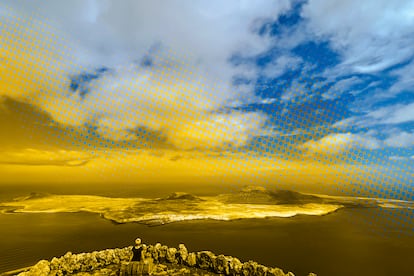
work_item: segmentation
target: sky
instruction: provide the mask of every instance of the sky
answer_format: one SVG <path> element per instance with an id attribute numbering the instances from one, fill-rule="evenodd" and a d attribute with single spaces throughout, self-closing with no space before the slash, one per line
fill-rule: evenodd
<path id="1" fill-rule="evenodd" d="M 245 1 L 241 0 L 217 1 L 174 1 L 46 0 L 42 1 L 2 0 L 0 4 L 1 43 L 0 48 L 0 169 L 4 182 L 56 181 L 56 175 L 62 175 L 65 181 L 135 181 L 152 178 L 156 181 L 214 175 L 230 181 L 254 177 L 251 181 L 287 183 L 300 182 L 331 186 L 354 193 L 409 199 L 413 198 L 414 127 L 414 2 L 407 0 L 326 1 L 318 0 Z"/>

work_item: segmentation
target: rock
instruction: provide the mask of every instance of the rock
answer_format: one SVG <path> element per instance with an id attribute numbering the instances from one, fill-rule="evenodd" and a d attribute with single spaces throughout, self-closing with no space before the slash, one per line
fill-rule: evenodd
<path id="1" fill-rule="evenodd" d="M 257 275 L 257 263 L 252 261 L 248 261 L 248 262 L 243 263 L 242 268 L 242 275 L 249 276 Z"/>
<path id="2" fill-rule="evenodd" d="M 53 270 L 58 270 L 58 269 L 60 265 L 60 260 L 57 258 L 55 257 L 51 260 L 50 265 L 50 269 Z"/>
<path id="3" fill-rule="evenodd" d="M 268 276 L 285 276 L 285 274 L 282 269 L 276 268 L 270 268 L 267 273 Z"/>
<path id="4" fill-rule="evenodd" d="M 185 263 L 186 260 L 188 256 L 188 251 L 184 244 L 179 244 L 178 251 L 179 263 Z"/>
<path id="5" fill-rule="evenodd" d="M 269 269 L 266 266 L 258 264 L 257 267 L 256 272 L 257 270 L 257 275 L 266 275 Z"/>
<path id="6" fill-rule="evenodd" d="M 231 275 L 239 275 L 241 273 L 243 264 L 241 262 L 238 258 L 232 257 L 229 263 L 230 276 Z"/>
<path id="7" fill-rule="evenodd" d="M 224 273 L 227 275 L 229 275 L 230 271 L 229 263 L 229 259 L 223 255 L 220 255 L 216 257 L 214 264 L 214 272 L 219 273 Z"/>
<path id="8" fill-rule="evenodd" d="M 153 248 L 152 257 L 154 260 L 154 262 L 158 263 L 159 261 L 159 255 L 161 247 L 161 244 L 160 243 L 156 243 L 154 247 Z"/>
<path id="9" fill-rule="evenodd" d="M 45 260 L 42 260 L 40 261 L 32 267 L 31 267 L 29 271 L 18 274 L 20 276 L 46 276 L 50 275 L 50 264 L 49 262 Z"/>
<path id="10" fill-rule="evenodd" d="M 257 263 L 253 261 L 243 263 L 237 258 L 229 256 L 217 255 L 209 251 L 193 252 L 189 253 L 184 244 L 179 244 L 178 248 L 169 248 L 158 243 L 154 245 L 145 246 L 143 251 L 144 259 L 142 262 L 130 263 L 129 260 L 132 255 L 132 246 L 119 249 L 110 249 L 88 253 L 75 254 L 68 252 L 63 256 L 59 258 L 53 258 L 50 262 L 43 260 L 39 262 L 28 271 L 20 273 L 19 276 L 38 276 L 49 275 L 53 276 L 74 275 L 78 276 L 95 275 L 124 275 L 132 272 L 132 270 L 146 274 L 157 275 L 212 275 L 213 273 L 223 275 L 270 276 L 294 276 L 293 272 L 284 273 L 280 268 L 270 268 Z M 317 276 L 313 273 L 309 273 L 308 276 Z"/>
<path id="11" fill-rule="evenodd" d="M 175 263 L 177 262 L 176 257 L 177 249 L 175 248 L 168 248 L 166 256 L 167 261 L 171 263 Z"/>
<path id="12" fill-rule="evenodd" d="M 197 262 L 197 260 L 196 253 L 190 252 L 192 253 L 189 253 L 185 262 L 188 266 L 192 267 L 196 266 Z"/>
<path id="13" fill-rule="evenodd" d="M 145 275 L 151 275 L 152 272 L 155 268 L 155 266 L 152 259 L 147 259 L 143 261 L 142 270 L 142 274 Z"/>
<path id="14" fill-rule="evenodd" d="M 91 253 L 87 253 L 73 254 L 70 252 L 68 252 L 63 256 L 59 258 L 53 258 L 49 264 L 50 270 L 50 275 L 64 275 L 76 273 L 80 272 L 93 271 L 98 269 L 102 269 L 107 266 L 115 264 L 119 264 L 121 261 L 125 261 L 129 260 L 131 253 L 131 248 L 125 248 L 123 249 L 110 249 L 99 251 L 95 251 Z"/>
<path id="15" fill-rule="evenodd" d="M 161 247 L 158 252 L 159 252 L 159 262 L 163 262 L 165 261 L 167 257 L 168 247 L 164 245 L 162 246 Z"/>
<path id="16" fill-rule="evenodd" d="M 177 275 L 183 275 L 191 273 L 191 271 L 187 268 L 183 268 L 179 270 Z"/>
<path id="17" fill-rule="evenodd" d="M 216 257 L 212 252 L 208 251 L 202 251 L 197 253 L 197 266 L 202 269 L 209 270 L 213 269 L 214 268 L 214 264 Z"/>
<path id="18" fill-rule="evenodd" d="M 151 245 L 147 246 L 145 246 L 143 251 L 142 254 L 145 260 L 146 259 L 152 259 L 153 257 L 154 250 L 155 250 L 153 246 Z"/>
<path id="19" fill-rule="evenodd" d="M 157 272 L 153 272 L 152 275 L 157 276 L 161 276 L 168 275 L 168 272 L 166 271 L 161 271 Z"/>
<path id="20" fill-rule="evenodd" d="M 168 275 L 167 271 L 153 271 L 151 275 L 160 276 L 164 275 Z"/>
<path id="21" fill-rule="evenodd" d="M 156 264 L 155 271 L 165 271 L 167 268 L 167 266 L 162 264 L 158 264 L 157 266 Z"/>

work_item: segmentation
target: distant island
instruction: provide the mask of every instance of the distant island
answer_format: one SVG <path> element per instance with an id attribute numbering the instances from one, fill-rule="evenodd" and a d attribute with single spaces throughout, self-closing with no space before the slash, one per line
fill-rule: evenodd
<path id="1" fill-rule="evenodd" d="M 271 190 L 263 187 L 249 186 L 233 193 L 220 194 L 215 196 L 202 197 L 182 192 L 177 192 L 165 197 L 151 199 L 145 198 L 117 198 L 87 195 L 58 195 L 43 193 L 33 193 L 29 196 L 19 197 L 14 200 L 0 203 L 0 213 L 44 213 L 85 212 L 96 213 L 106 219 L 118 224 L 129 223 L 139 223 L 151 226 L 158 226 L 174 222 L 196 220 L 215 220 L 228 221 L 242 219 L 260 219 L 276 217 L 287 218 L 299 215 L 318 216 L 330 214 L 342 208 L 413 208 L 413 201 L 339 196 L 317 195 L 307 194 L 286 190 Z"/>

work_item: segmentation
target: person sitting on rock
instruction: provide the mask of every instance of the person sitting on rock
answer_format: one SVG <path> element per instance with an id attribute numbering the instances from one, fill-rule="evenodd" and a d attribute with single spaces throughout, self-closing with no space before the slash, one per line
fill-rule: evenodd
<path id="1" fill-rule="evenodd" d="M 142 253 L 143 249 L 144 249 L 142 244 L 141 243 L 141 239 L 139 238 L 138 237 L 135 241 L 135 245 L 132 249 L 133 254 L 131 260 L 129 261 L 138 261 L 138 262 L 142 260 Z"/>

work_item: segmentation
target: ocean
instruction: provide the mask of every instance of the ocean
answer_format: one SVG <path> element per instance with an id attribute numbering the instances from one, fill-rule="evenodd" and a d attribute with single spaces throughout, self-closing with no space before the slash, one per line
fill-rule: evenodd
<path id="1" fill-rule="evenodd" d="M 312 216 L 300 215 L 288 218 L 245 219 L 229 221 L 203 220 L 184 221 L 158 226 L 149 226 L 137 223 L 117 224 L 103 218 L 96 214 L 83 212 L 67 213 L 34 213 L 0 214 L 0 272 L 6 271 L 31 265 L 42 259 L 50 259 L 55 256 L 60 256 L 69 251 L 77 253 L 132 245 L 135 238 L 140 237 L 144 243 L 151 244 L 158 242 L 172 246 L 184 243 L 190 251 L 210 250 L 215 253 L 235 256 L 244 261 L 253 260 L 265 265 L 279 267 L 298 276 L 313 272 L 320 276 L 381 275 L 413 275 L 414 269 L 411 262 L 414 256 L 414 238 L 412 212 L 399 209 L 361 208 L 345 208 L 323 216 Z M 69 188 L 31 187 L 2 187 L 1 197 L 3 201 L 19 195 L 27 195 L 28 191 L 59 193 L 67 193 Z M 114 193 L 103 188 L 96 194 L 108 196 L 132 195 L 152 196 L 150 190 L 136 189 L 128 192 L 124 190 Z M 76 192 L 86 194 L 94 194 L 98 191 L 91 188 L 89 192 L 85 190 Z M 161 192 L 168 194 L 173 187 L 169 187 Z"/>

